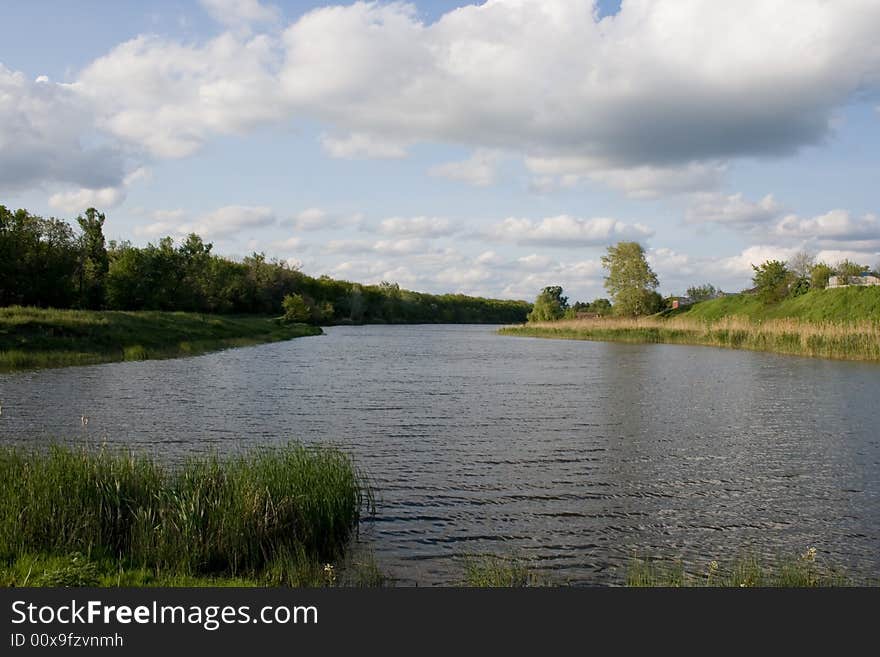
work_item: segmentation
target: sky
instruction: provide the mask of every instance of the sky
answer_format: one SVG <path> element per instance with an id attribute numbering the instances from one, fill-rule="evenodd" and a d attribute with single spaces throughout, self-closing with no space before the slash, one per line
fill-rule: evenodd
<path id="1" fill-rule="evenodd" d="M 391 280 L 408 289 L 532 300 L 544 286 L 562 285 L 572 301 L 606 296 L 600 259 L 609 245 L 625 239 L 642 243 L 664 294 L 681 294 L 691 285 L 709 283 L 730 292 L 750 287 L 752 265 L 805 250 L 831 264 L 846 259 L 880 267 L 880 3 L 875 0 L 621 0 L 489 0 L 481 4 L 433 1 L 352 3 L 240 0 L 79 0 L 4 2 L 0 14 L 0 204 L 71 220 L 90 205 L 106 213 L 107 238 L 142 244 L 197 231 L 221 254 L 237 258 L 259 251 L 316 275 L 368 283 Z"/>

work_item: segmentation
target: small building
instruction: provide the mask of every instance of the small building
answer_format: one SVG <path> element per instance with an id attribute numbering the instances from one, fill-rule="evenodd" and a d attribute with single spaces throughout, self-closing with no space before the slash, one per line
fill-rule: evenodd
<path id="1" fill-rule="evenodd" d="M 863 272 L 857 276 L 850 277 L 850 283 L 844 282 L 844 277 L 835 275 L 830 277 L 827 286 L 829 288 L 838 288 L 852 286 L 880 286 L 880 277 L 868 272 Z"/>

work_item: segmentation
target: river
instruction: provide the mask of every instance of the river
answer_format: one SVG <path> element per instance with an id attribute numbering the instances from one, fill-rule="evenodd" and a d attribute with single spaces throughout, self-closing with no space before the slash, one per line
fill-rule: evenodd
<path id="1" fill-rule="evenodd" d="M 797 554 L 814 545 L 822 557 L 859 576 L 878 578 L 880 563 L 880 366 L 678 345 L 640 345 L 502 337 L 486 326 L 370 326 L 326 328 L 326 335 L 172 360 L 120 363 L 0 375 L 0 435 L 6 443 L 42 445 L 54 438 L 134 447 L 173 461 L 192 453 L 235 450 L 293 440 L 336 444 L 352 454 L 377 491 L 377 514 L 362 526 L 362 541 L 372 546 L 381 568 L 404 584 L 451 584 L 460 580 L 466 556 L 491 553 L 528 559 L 553 582 L 577 584 L 619 583 L 633 554 L 679 558 L 695 568 L 747 552 L 763 558 Z"/>

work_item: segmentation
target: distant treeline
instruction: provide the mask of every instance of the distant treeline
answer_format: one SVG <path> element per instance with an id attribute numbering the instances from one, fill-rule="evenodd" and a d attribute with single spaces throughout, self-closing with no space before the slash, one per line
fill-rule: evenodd
<path id="1" fill-rule="evenodd" d="M 284 297 L 298 294 L 306 304 L 310 321 L 317 323 L 505 323 L 524 322 L 532 304 L 522 301 L 488 299 L 457 294 L 434 295 L 402 290 L 395 282 L 369 286 L 325 277 L 314 278 L 258 252 L 238 262 L 212 253 L 212 246 L 193 233 L 177 245 L 170 236 L 141 248 L 126 242 L 106 244 L 103 233 L 104 215 L 91 208 L 78 218 L 79 232 L 67 221 L 36 216 L 24 210 L 11 211 L 0 204 L 0 306 L 16 305 L 63 308 L 184 311 L 231 314 L 281 314 Z"/>

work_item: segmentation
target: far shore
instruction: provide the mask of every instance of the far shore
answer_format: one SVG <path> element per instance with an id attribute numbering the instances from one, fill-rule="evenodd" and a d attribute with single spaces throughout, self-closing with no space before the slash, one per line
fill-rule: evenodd
<path id="1" fill-rule="evenodd" d="M 619 318 L 576 319 L 534 323 L 504 327 L 498 331 L 502 335 L 543 338 L 638 343 L 659 343 L 709 346 L 771 352 L 783 354 L 845 360 L 880 361 L 880 323 L 868 321 L 851 323 L 837 322 L 812 322 L 790 318 L 757 321 L 742 317 L 726 317 L 715 320 L 675 317 L 653 316 L 633 319 Z"/>
<path id="2" fill-rule="evenodd" d="M 285 323 L 276 318 L 258 315 L 240 316 L 154 311 L 100 311 L 43 309 L 27 307 L 0 308 L 0 373 L 34 369 L 189 356 L 230 348 L 247 346 L 323 334 L 320 327 L 303 324 Z"/>

